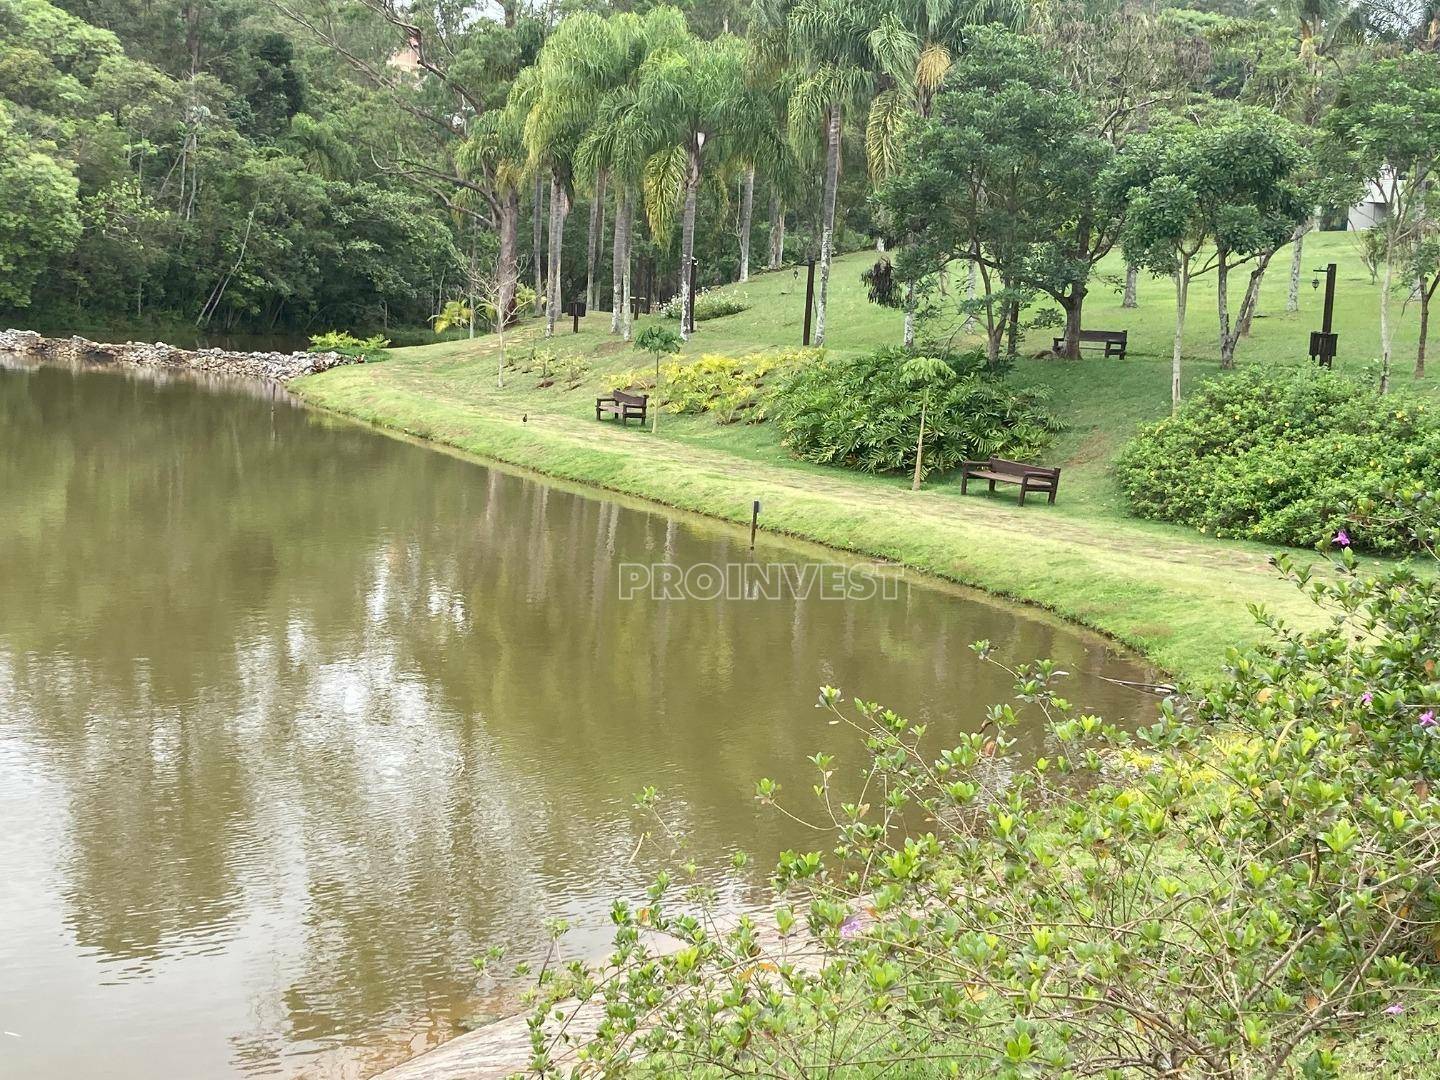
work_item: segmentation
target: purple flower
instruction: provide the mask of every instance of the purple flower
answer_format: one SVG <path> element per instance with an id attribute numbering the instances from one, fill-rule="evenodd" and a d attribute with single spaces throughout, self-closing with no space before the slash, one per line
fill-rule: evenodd
<path id="1" fill-rule="evenodd" d="M 1359 700 L 1361 704 L 1368 707 L 1373 701 L 1373 695 L 1371 692 L 1367 691 L 1360 696 Z"/>
<path id="2" fill-rule="evenodd" d="M 1436 718 L 1434 710 L 1428 710 L 1419 716 L 1418 721 L 1419 726 L 1423 728 L 1433 728 L 1436 724 Z"/>
<path id="3" fill-rule="evenodd" d="M 1405 1013 L 1405 1008 L 1402 1003 L 1396 1002 L 1391 1004 L 1384 1009 L 1385 1014 L 1391 1016 L 1398 1016 Z"/>
<path id="4" fill-rule="evenodd" d="M 1333 543 L 1343 548 L 1348 548 L 1352 543 L 1345 529 L 1341 528 L 1335 535 Z"/>
<path id="5" fill-rule="evenodd" d="M 840 933 L 842 938 L 852 938 L 858 935 L 861 930 L 861 920 L 859 914 L 852 914 L 846 918 L 840 927 Z"/>

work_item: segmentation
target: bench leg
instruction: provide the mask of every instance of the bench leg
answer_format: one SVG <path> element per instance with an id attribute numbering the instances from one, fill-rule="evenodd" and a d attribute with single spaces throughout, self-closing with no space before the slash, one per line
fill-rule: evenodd
<path id="1" fill-rule="evenodd" d="M 992 479 L 988 483 L 988 489 L 989 493 L 993 495 L 996 489 L 996 481 Z"/>
<path id="2" fill-rule="evenodd" d="M 1022 508 L 1025 504 L 1026 496 L 1029 488 L 1022 482 L 1019 493 L 1019 504 Z"/>
<path id="3" fill-rule="evenodd" d="M 1051 487 L 1048 494 L 1048 502 L 1050 505 L 1054 505 L 1056 500 L 1058 485 L 1056 485 Z"/>
<path id="4" fill-rule="evenodd" d="M 961 491 L 962 495 L 966 494 L 969 478 L 968 474 L 962 473 L 962 486 Z"/>

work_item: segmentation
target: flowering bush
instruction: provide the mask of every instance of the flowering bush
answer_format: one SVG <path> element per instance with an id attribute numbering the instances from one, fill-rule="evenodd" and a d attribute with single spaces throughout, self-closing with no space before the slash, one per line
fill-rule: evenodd
<path id="1" fill-rule="evenodd" d="M 532 1070 L 558 1076 L 562 1055 L 577 1052 L 583 1075 L 1038 1077 L 1335 1077 L 1333 1038 L 1361 1018 L 1401 1011 L 1396 996 L 1427 978 L 1440 942 L 1440 800 L 1432 790 L 1439 764 L 1440 583 L 1402 568 L 1367 581 L 1347 549 L 1324 574 L 1276 560 L 1280 570 L 1330 613 L 1319 630 L 1299 633 L 1257 611 L 1270 630 L 1268 645 L 1228 656 L 1218 684 L 1172 692 L 1152 723 L 1130 734 L 1077 708 L 1059 693 L 1063 673 L 1047 662 L 1014 669 L 1016 701 L 992 708 L 974 734 L 939 748 L 925 727 L 869 702 L 843 706 L 838 689 L 822 690 L 822 732 L 854 731 L 866 758 L 855 783 L 838 783 L 835 754 L 816 752 L 815 809 L 788 809 L 816 829 L 813 849 L 782 854 L 769 913 L 724 919 L 712 893 L 687 881 L 690 871 L 659 876 L 642 907 L 614 904 L 615 950 L 602 964 L 548 964 L 534 993 Z M 1028 765 L 1015 759 L 1010 734 L 1020 723 L 1047 725 L 1051 752 Z M 788 793 L 761 779 L 757 799 L 779 807 Z M 658 794 L 647 789 L 636 802 L 644 812 L 664 813 Z"/>
<path id="2" fill-rule="evenodd" d="M 791 369 L 775 390 L 772 412 L 791 451 L 805 460 L 874 472 L 907 471 L 914 468 L 924 397 L 905 367 L 913 354 L 901 348 L 884 348 L 860 357 L 829 357 Z M 948 471 L 964 460 L 998 455 L 1021 458 L 1035 457 L 1060 427 L 1039 391 L 1014 389 L 999 375 L 987 369 L 983 351 L 955 354 L 935 350 L 933 355 L 951 368 L 954 376 L 943 383 L 928 406 L 924 458 L 926 471 Z"/>
<path id="3" fill-rule="evenodd" d="M 1354 545 L 1376 551 L 1395 552 L 1408 548 L 1411 537 L 1402 522 L 1351 521 L 1351 506 L 1386 493 L 1440 490 L 1440 420 L 1421 403 L 1398 402 L 1342 376 L 1315 369 L 1282 372 L 1248 370 L 1206 383 L 1173 416 L 1143 428 L 1122 454 L 1116 467 L 1120 486 L 1136 515 L 1189 524 L 1216 535 L 1303 546 L 1327 539 L 1346 525 Z"/>

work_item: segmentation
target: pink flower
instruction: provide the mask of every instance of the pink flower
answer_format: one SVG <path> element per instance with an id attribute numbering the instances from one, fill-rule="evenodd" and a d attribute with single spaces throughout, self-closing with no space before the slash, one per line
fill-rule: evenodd
<path id="1" fill-rule="evenodd" d="M 1405 1008 L 1402 1003 L 1396 1002 L 1391 1004 L 1384 1009 L 1385 1014 L 1391 1016 L 1398 1016 L 1405 1013 Z"/>
<path id="2" fill-rule="evenodd" d="M 1362 705 L 1367 706 L 1371 705 L 1373 701 L 1373 694 L 1367 690 L 1360 696 L 1359 700 Z"/>
<path id="3" fill-rule="evenodd" d="M 1335 535 L 1333 543 L 1343 548 L 1347 548 L 1351 545 L 1351 541 L 1346 530 L 1342 528 Z"/>
<path id="4" fill-rule="evenodd" d="M 844 920 L 839 929 L 842 938 L 852 938 L 858 935 L 861 930 L 861 920 L 859 914 L 852 914 Z"/>
<path id="5" fill-rule="evenodd" d="M 1430 728 L 1436 726 L 1436 718 L 1434 710 L 1428 710 L 1419 716 L 1418 723 L 1422 728 Z"/>

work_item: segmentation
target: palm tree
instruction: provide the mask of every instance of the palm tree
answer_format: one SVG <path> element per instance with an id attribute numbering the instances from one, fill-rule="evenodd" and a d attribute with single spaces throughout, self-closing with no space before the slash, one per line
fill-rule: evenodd
<path id="1" fill-rule="evenodd" d="M 688 35 L 683 40 L 654 50 L 640 67 L 635 88 L 635 108 L 658 147 L 645 162 L 643 182 L 647 214 L 653 234 L 659 239 L 670 235 L 676 206 L 682 213 L 682 244 L 679 285 L 682 339 L 688 337 L 692 268 L 698 195 L 707 162 L 748 150 L 761 106 L 760 93 L 746 78 L 748 56 L 745 42 L 729 34 L 708 42 Z"/>
<path id="2" fill-rule="evenodd" d="M 604 59 L 591 58 L 588 69 L 591 88 L 597 93 L 591 122 L 577 149 L 574 161 L 579 172 L 615 192 L 616 206 L 612 268 L 612 301 L 611 332 L 631 338 L 633 317 L 630 310 L 631 254 L 635 203 L 642 189 L 645 162 L 663 145 L 663 138 L 637 100 L 637 88 L 646 60 L 652 53 L 677 47 L 687 39 L 684 17 L 673 7 L 653 8 L 643 19 L 628 12 L 603 21 L 605 37 L 597 39 L 595 49 Z"/>
<path id="3" fill-rule="evenodd" d="M 886 86 L 872 99 L 866 123 L 866 152 L 873 181 L 882 181 L 897 165 L 900 142 L 907 127 L 917 118 L 923 120 L 930 115 L 933 102 L 962 42 L 961 31 L 968 22 L 960 8 L 930 5 L 921 0 L 909 0 L 888 6 L 869 33 L 868 46 Z M 907 348 L 915 343 L 916 284 L 911 281 L 906 290 L 903 342 Z"/>
<path id="4" fill-rule="evenodd" d="M 824 130 L 825 160 L 821 210 L 820 285 L 817 301 L 814 339 L 816 346 L 824 345 L 841 153 L 841 139 L 846 109 L 860 106 L 869 96 L 874 79 L 874 63 L 868 42 L 874 22 L 868 18 L 869 6 L 844 0 L 801 0 L 789 11 L 787 21 L 788 48 L 799 79 L 789 102 L 790 141 L 800 147 L 818 127 Z"/>

